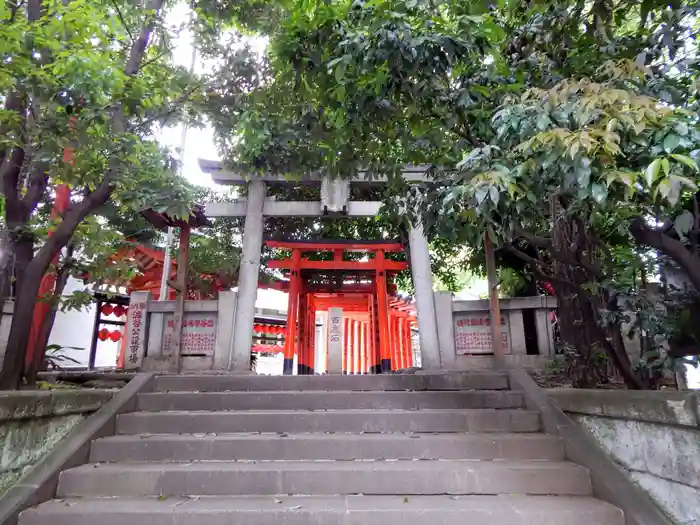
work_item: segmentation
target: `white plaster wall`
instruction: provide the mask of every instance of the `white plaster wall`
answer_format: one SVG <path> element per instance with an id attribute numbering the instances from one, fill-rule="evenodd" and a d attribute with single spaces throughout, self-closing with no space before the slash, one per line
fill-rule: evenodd
<path id="1" fill-rule="evenodd" d="M 50 345 L 55 344 L 64 347 L 77 347 L 77 350 L 65 349 L 61 353 L 79 361 L 79 364 L 66 362 L 60 364 L 63 368 L 82 367 L 87 367 L 94 323 L 96 304 L 90 304 L 82 309 L 63 312 L 58 311 L 49 340 Z M 108 341 L 98 341 L 95 365 L 97 367 L 115 367 L 119 349 L 119 343 Z M 73 291 L 87 288 L 81 281 L 70 278 L 65 288 L 64 295 L 70 295 Z M 112 331 L 119 327 L 107 327 Z M 110 315 L 109 319 L 118 319 Z"/>

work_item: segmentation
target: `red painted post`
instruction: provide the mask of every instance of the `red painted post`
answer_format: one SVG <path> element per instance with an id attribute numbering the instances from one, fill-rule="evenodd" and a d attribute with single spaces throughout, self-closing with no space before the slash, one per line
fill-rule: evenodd
<path id="1" fill-rule="evenodd" d="M 298 342 L 296 346 L 297 362 L 297 375 L 305 375 L 306 357 L 307 331 L 308 326 L 307 311 L 307 295 L 302 287 L 299 298 L 298 315 Z"/>
<path id="2" fill-rule="evenodd" d="M 408 349 L 406 343 L 405 335 L 406 331 L 406 319 L 400 317 L 398 325 L 398 336 L 400 351 L 400 369 L 408 368 Z"/>
<path id="3" fill-rule="evenodd" d="M 356 320 L 354 323 L 354 344 L 353 367 L 353 373 L 356 375 L 361 374 L 360 363 L 361 363 L 362 341 L 360 328 L 361 326 L 360 322 Z"/>
<path id="4" fill-rule="evenodd" d="M 400 367 L 400 342 L 398 336 L 398 320 L 396 316 L 390 314 L 390 327 L 391 331 L 390 336 L 391 341 L 392 357 L 392 371 L 397 371 Z"/>
<path id="5" fill-rule="evenodd" d="M 358 373 L 363 375 L 367 373 L 367 333 L 367 323 L 363 321 L 360 324 L 360 354 L 359 371 Z"/>
<path id="6" fill-rule="evenodd" d="M 298 268 L 290 270 L 290 285 L 288 301 L 287 326 L 287 331 L 285 343 L 283 373 L 290 376 L 293 372 L 293 368 L 295 349 L 296 345 L 298 308 L 300 285 L 300 277 Z M 292 260 L 298 264 L 301 259 L 301 250 L 292 250 Z"/>
<path id="7" fill-rule="evenodd" d="M 413 351 L 411 329 L 411 321 L 407 319 L 405 323 L 405 332 L 404 336 L 405 344 L 407 348 L 407 368 L 410 368 L 414 366 L 413 359 Z"/>
<path id="8" fill-rule="evenodd" d="M 355 366 L 355 360 L 357 351 L 356 344 L 356 322 L 353 318 L 350 322 L 350 343 L 348 357 L 348 374 L 351 375 L 356 373 Z"/>
<path id="9" fill-rule="evenodd" d="M 343 322 L 343 331 L 344 337 L 342 367 L 343 365 L 342 373 L 347 375 L 348 371 L 348 367 L 349 359 L 348 360 L 349 352 L 349 335 L 350 331 L 349 328 L 350 324 L 350 320 L 348 317 L 344 317 Z"/>
<path id="10" fill-rule="evenodd" d="M 375 252 L 376 261 L 377 311 L 379 334 L 379 350 L 381 358 L 381 373 L 390 373 L 392 370 L 392 364 L 390 343 L 389 330 L 388 301 L 387 289 L 384 252 L 380 249 Z"/>
<path id="11" fill-rule="evenodd" d="M 314 375 L 316 371 L 316 354 L 315 350 L 316 346 L 316 311 L 313 294 L 309 294 L 309 341 L 307 359 L 308 372 L 310 375 Z"/>

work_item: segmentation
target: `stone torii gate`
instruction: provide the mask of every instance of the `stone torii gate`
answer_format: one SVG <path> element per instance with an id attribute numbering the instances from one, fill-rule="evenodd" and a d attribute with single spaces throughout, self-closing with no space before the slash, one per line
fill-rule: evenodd
<path id="1" fill-rule="evenodd" d="M 206 204 L 206 216 L 211 217 L 245 217 L 243 246 L 239 276 L 239 289 L 234 323 L 233 346 L 231 369 L 235 372 L 248 371 L 250 350 L 253 339 L 253 325 L 263 238 L 263 217 L 320 217 L 330 215 L 352 217 L 375 217 L 383 204 L 379 201 L 357 201 L 349 200 L 351 184 L 375 184 L 387 181 L 378 177 L 370 180 L 361 173 L 352 179 L 328 179 L 316 174 L 307 175 L 299 180 L 290 181 L 279 175 L 247 175 L 224 170 L 220 162 L 200 159 L 199 164 L 202 171 L 209 174 L 215 183 L 227 185 L 247 185 L 247 198 L 228 202 L 215 202 Z M 410 265 L 415 293 L 422 363 L 424 369 L 440 369 L 441 365 L 429 249 L 426 238 L 420 225 L 409 229 Z M 280 201 L 266 197 L 267 184 L 308 185 L 321 185 L 321 201 Z M 405 181 L 419 183 L 426 180 L 426 166 L 406 167 L 403 174 Z"/>

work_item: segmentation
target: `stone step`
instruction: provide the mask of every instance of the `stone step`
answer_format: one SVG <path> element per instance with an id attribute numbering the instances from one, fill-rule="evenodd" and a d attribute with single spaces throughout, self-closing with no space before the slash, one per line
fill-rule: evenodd
<path id="1" fill-rule="evenodd" d="M 432 410 L 410 411 L 390 410 L 286 411 L 195 412 L 183 411 L 161 412 L 140 412 L 119 415 L 117 421 L 117 434 L 172 434 L 262 432 L 297 433 L 316 432 L 361 432 L 376 433 L 431 432 L 536 432 L 540 430 L 539 414 L 535 411 L 502 409 L 474 409 L 470 410 Z"/>
<path id="2" fill-rule="evenodd" d="M 510 383 L 506 374 L 494 372 L 472 373 L 390 374 L 351 376 L 331 375 L 315 376 L 270 376 L 222 374 L 218 375 L 169 375 L 157 376 L 154 380 L 154 392 L 172 391 L 248 391 L 295 390 L 299 391 L 318 390 L 372 391 L 393 390 L 507 390 Z"/>
<path id="3" fill-rule="evenodd" d="M 184 435 L 132 435 L 112 436 L 94 441 L 91 446 L 91 462 L 144 461 L 220 461 L 243 460 L 313 460 L 334 459 L 339 460 L 372 459 L 470 459 L 475 460 L 564 459 L 563 445 L 557 437 L 541 434 L 454 434 L 292 434 L 288 435 L 268 434 Z"/>
<path id="4" fill-rule="evenodd" d="M 89 464 L 65 471 L 60 476 L 57 497 L 190 496 L 296 494 L 319 495 L 344 494 L 413 494 L 417 495 L 460 494 L 591 495 L 591 488 L 588 471 L 579 465 L 560 461 L 342 461 L 145 463 L 119 463 Z"/>
<path id="5" fill-rule="evenodd" d="M 514 496 L 351 496 L 310 497 L 241 497 L 185 499 L 100 499 L 56 500 L 26 511 L 20 516 L 19 525 L 124 525 L 220 525 L 224 524 L 247 525 L 427 525 L 454 525 L 460 523 L 474 525 L 624 525 L 625 521 L 621 511 L 606 503 L 588 497 Z"/>
<path id="6" fill-rule="evenodd" d="M 231 392 L 178 392 L 141 394 L 138 398 L 138 408 L 142 411 L 172 411 L 193 410 L 197 411 L 256 410 L 332 410 L 359 409 L 402 409 L 406 410 L 427 409 L 519 408 L 524 407 L 524 398 L 522 392 L 491 390 L 480 390 L 476 391 L 410 391 L 406 392 L 390 391 L 364 391 L 360 392 L 344 391 L 315 391 Z"/>

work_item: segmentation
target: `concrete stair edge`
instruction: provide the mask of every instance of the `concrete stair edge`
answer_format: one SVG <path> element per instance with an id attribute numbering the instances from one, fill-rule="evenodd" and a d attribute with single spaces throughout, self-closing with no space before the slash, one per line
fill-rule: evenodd
<path id="1" fill-rule="evenodd" d="M 91 444 L 91 462 L 137 461 L 215 461 L 245 459 L 258 460 L 295 460 L 332 459 L 337 460 L 370 459 L 563 459 L 565 450 L 559 437 L 538 433 L 464 433 L 442 434 L 348 434 L 162 434 L 148 435 L 130 434 L 106 437 L 95 441 Z"/>
<path id="2" fill-rule="evenodd" d="M 159 375 L 154 378 L 153 392 L 172 391 L 226 391 L 257 390 L 296 390 L 300 391 L 323 390 L 368 390 L 372 391 L 393 390 L 508 390 L 510 386 L 508 375 L 502 372 L 472 372 L 448 374 L 430 373 L 411 375 L 404 374 L 350 375 L 286 376 L 230 375 Z"/>
<path id="3" fill-rule="evenodd" d="M 522 392 L 510 390 L 434 390 L 412 391 L 363 391 L 341 390 L 289 391 L 280 390 L 276 391 L 182 392 L 158 392 L 138 394 L 138 409 L 142 411 L 203 410 L 310 410 L 339 409 L 441 409 L 496 408 L 524 408 L 525 400 Z"/>
<path id="4" fill-rule="evenodd" d="M 183 433 L 282 432 L 286 433 L 309 432 L 446 432 L 485 431 L 536 432 L 541 429 L 539 412 L 520 409 L 486 409 L 432 410 L 339 410 L 317 411 L 202 411 L 138 412 L 119 415 L 117 419 L 117 434 L 140 434 Z"/>
<path id="5" fill-rule="evenodd" d="M 532 525 L 624 525 L 624 518 L 620 510 L 602 501 L 589 497 L 504 496 L 292 496 L 281 495 L 262 497 L 192 498 L 146 499 L 99 499 L 55 500 L 26 511 L 20 516 L 19 525 L 94 525 L 95 516 L 100 516 L 100 525 L 122 525 L 126 519 L 136 524 L 147 523 L 151 525 L 220 525 L 227 522 L 243 525 L 425 525 L 427 519 L 433 525 L 452 525 L 458 522 L 474 525 Z"/>
<path id="6" fill-rule="evenodd" d="M 58 497 L 157 496 L 177 496 L 196 495 L 207 496 L 273 494 L 408 494 L 425 495 L 448 494 L 502 494 L 591 495 L 591 486 L 587 468 L 565 461 L 414 461 L 268 461 L 165 463 L 123 463 L 89 464 L 64 471 L 59 478 Z"/>

